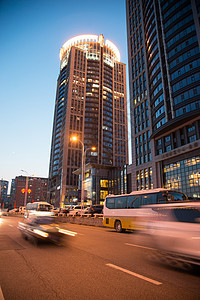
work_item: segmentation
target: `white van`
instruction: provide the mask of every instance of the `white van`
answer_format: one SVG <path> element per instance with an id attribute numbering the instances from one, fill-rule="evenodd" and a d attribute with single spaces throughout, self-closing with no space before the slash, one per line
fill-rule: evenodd
<path id="1" fill-rule="evenodd" d="M 26 205 L 26 209 L 25 214 L 24 213 L 25 218 L 32 215 L 33 216 L 47 216 L 54 215 L 53 208 L 52 210 L 52 205 L 47 202 L 35 202 L 33 203 L 29 203 Z"/>

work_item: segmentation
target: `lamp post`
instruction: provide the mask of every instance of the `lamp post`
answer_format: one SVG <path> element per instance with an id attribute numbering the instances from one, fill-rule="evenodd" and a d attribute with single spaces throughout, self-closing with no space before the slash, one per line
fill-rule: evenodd
<path id="1" fill-rule="evenodd" d="M 27 199 L 28 185 L 28 175 L 27 171 L 23 170 L 20 170 L 23 172 L 27 174 L 26 177 L 25 191 L 24 205 L 25 207 L 26 205 Z"/>
<path id="2" fill-rule="evenodd" d="M 77 141 L 81 143 L 82 149 L 82 160 L 81 177 L 82 177 L 81 180 L 81 212 L 82 214 L 82 210 L 84 206 L 84 185 L 85 169 L 85 164 L 86 152 L 89 150 L 95 151 L 96 149 L 96 147 L 84 148 L 84 144 L 80 139 L 79 140 L 77 136 L 72 136 L 71 139 L 71 141 L 75 142 Z"/>
<path id="3" fill-rule="evenodd" d="M 28 188 L 28 184 L 29 176 L 27 171 L 23 170 L 20 171 L 26 173 L 26 180 L 25 189 L 25 193 L 24 206 L 26 206 L 27 202 L 27 198 Z M 33 174 L 32 176 L 34 176 Z"/>

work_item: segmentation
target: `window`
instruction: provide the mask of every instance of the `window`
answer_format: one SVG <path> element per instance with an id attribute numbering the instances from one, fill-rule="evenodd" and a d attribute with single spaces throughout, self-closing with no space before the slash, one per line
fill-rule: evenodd
<path id="1" fill-rule="evenodd" d="M 172 151 L 171 150 L 171 145 L 170 145 L 166 147 L 166 152 Z"/>
<path id="2" fill-rule="evenodd" d="M 123 196 L 125 197 L 115 197 L 115 208 L 118 209 L 126 209 L 127 207 L 127 197 Z"/>
<path id="3" fill-rule="evenodd" d="M 197 137 L 196 139 L 196 135 L 193 135 L 189 137 L 189 141 L 190 143 L 196 141 Z"/>
<path id="4" fill-rule="evenodd" d="M 157 198 L 157 203 L 166 203 L 166 198 L 164 197 L 164 193 L 163 192 L 159 192 Z"/>
<path id="5" fill-rule="evenodd" d="M 143 199 L 142 203 L 143 205 L 156 204 L 157 200 L 157 194 L 153 194 L 153 193 L 151 194 L 143 195 Z"/>
<path id="6" fill-rule="evenodd" d="M 114 198 L 107 198 L 106 203 L 106 207 L 110 209 L 114 209 L 115 207 L 115 203 Z"/>
<path id="7" fill-rule="evenodd" d="M 127 201 L 128 199 L 127 204 L 128 204 L 127 207 L 130 208 L 139 208 L 141 205 L 141 200 L 142 200 L 141 196 L 128 196 L 127 199 L 128 197 Z"/>
<path id="8" fill-rule="evenodd" d="M 183 194 L 181 193 L 173 192 L 168 193 L 172 196 L 172 201 L 181 201 L 185 200 L 185 198 Z"/>
<path id="9" fill-rule="evenodd" d="M 106 196 L 108 195 L 108 191 L 102 190 L 100 190 L 100 198 L 101 200 L 105 200 Z"/>
<path id="10" fill-rule="evenodd" d="M 100 186 L 103 187 L 108 187 L 108 180 L 100 180 Z"/>
<path id="11" fill-rule="evenodd" d="M 162 139 L 158 139 L 157 142 L 158 147 L 159 146 L 162 145 Z"/>
<path id="12" fill-rule="evenodd" d="M 188 133 L 193 132 L 191 131 L 195 130 L 195 125 L 194 125 L 190 127 L 188 127 Z"/>

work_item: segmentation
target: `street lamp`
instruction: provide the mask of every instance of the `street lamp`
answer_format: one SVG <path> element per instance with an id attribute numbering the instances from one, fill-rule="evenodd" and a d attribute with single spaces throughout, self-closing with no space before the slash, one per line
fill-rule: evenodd
<path id="1" fill-rule="evenodd" d="M 27 202 L 27 198 L 28 188 L 28 184 L 29 176 L 27 171 L 23 170 L 20 171 L 26 173 L 26 178 L 25 193 L 24 206 L 26 206 Z M 33 174 L 32 176 L 34 176 Z"/>
<path id="2" fill-rule="evenodd" d="M 72 136 L 70 140 L 73 142 L 80 142 L 82 147 L 82 162 L 81 175 L 82 179 L 81 184 L 81 213 L 84 205 L 84 183 L 85 179 L 84 181 L 85 173 L 85 163 L 86 153 L 88 150 L 95 151 L 96 149 L 96 147 L 92 146 L 94 147 L 86 148 L 85 150 L 84 145 L 84 144 L 80 139 L 79 140 L 77 136 Z"/>
<path id="3" fill-rule="evenodd" d="M 28 175 L 27 171 L 23 170 L 20 171 L 23 172 L 27 174 L 26 177 L 25 191 L 24 205 L 25 206 L 26 206 L 27 198 L 28 183 Z"/>

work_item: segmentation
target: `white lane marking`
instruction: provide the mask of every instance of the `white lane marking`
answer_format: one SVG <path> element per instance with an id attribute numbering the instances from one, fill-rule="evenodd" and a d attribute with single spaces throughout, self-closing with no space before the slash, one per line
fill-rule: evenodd
<path id="1" fill-rule="evenodd" d="M 145 249 L 157 251 L 157 249 L 143 246 L 138 245 L 134 244 L 125 243 L 125 245 L 136 247 L 143 248 Z"/>
<path id="2" fill-rule="evenodd" d="M 5 299 L 3 295 L 3 293 L 0 285 L 0 300 L 4 300 Z"/>
<path id="3" fill-rule="evenodd" d="M 13 225 L 8 225 L 11 227 L 13 227 Z"/>
<path id="4" fill-rule="evenodd" d="M 162 285 L 162 283 L 158 281 L 151 279 L 147 277 L 131 271 L 120 267 L 112 264 L 105 264 L 110 267 L 121 271 L 128 274 L 144 280 L 151 283 L 155 285 Z"/>

